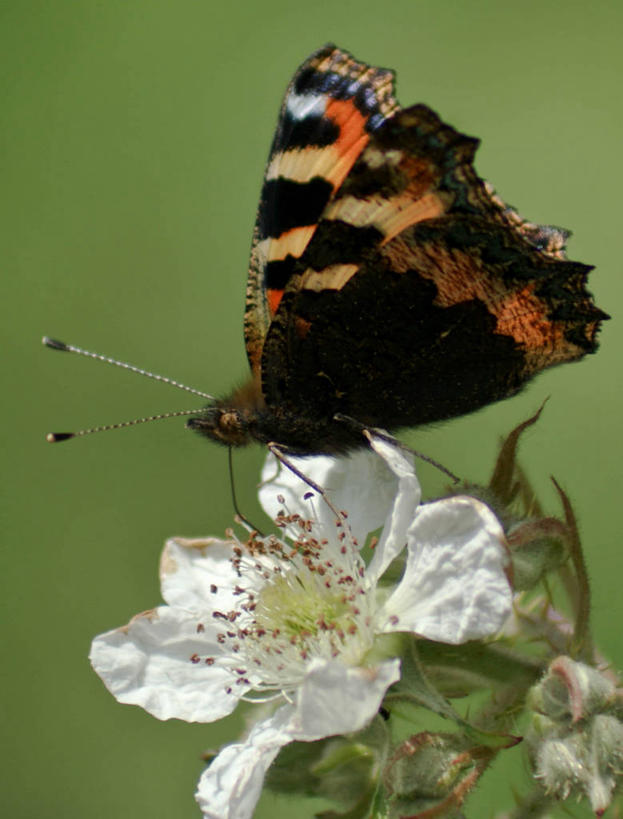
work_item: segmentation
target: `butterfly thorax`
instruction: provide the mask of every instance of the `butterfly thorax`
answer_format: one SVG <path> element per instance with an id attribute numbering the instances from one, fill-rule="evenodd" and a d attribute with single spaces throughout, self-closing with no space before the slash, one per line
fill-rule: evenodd
<path id="1" fill-rule="evenodd" d="M 251 381 L 227 398 L 221 399 L 206 408 L 200 416 L 187 422 L 187 427 L 223 445 L 236 447 L 247 446 L 253 443 L 276 443 L 286 452 L 299 455 L 320 454 L 339 454 L 365 446 L 366 442 L 359 429 L 342 420 L 327 416 L 315 415 L 284 403 L 277 405 L 267 405 L 256 382 Z"/>

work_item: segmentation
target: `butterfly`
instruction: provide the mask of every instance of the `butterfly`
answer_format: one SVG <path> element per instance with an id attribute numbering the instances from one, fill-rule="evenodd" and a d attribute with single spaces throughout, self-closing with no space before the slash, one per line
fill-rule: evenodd
<path id="1" fill-rule="evenodd" d="M 251 378 L 227 398 L 213 402 L 187 425 L 205 436 L 229 446 L 274 442 L 291 454 L 339 454 L 367 444 L 360 430 L 369 427 L 394 431 L 460 416 L 516 393 L 540 370 L 596 352 L 599 323 L 609 317 L 595 305 L 585 285 L 591 267 L 565 258 L 566 230 L 527 222 L 501 200 L 472 167 L 479 141 L 455 130 L 423 103 L 401 109 L 393 95 L 394 72 L 362 63 L 334 45 L 327 45 L 303 62 L 286 90 L 267 164 L 254 232 L 248 278 L 244 331 Z"/>

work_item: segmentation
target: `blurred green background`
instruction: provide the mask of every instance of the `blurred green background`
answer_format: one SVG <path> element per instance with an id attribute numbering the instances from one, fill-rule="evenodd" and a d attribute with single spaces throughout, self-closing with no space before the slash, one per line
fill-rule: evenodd
<path id="1" fill-rule="evenodd" d="M 230 3 L 190 0 L 57 0 L 53 3 L 15 0 L 0 6 L 2 216 L 4 417 L 4 544 L 1 577 L 6 629 L 3 656 L 3 816 L 49 818 L 198 817 L 193 797 L 202 752 L 232 737 L 237 724 L 209 726 L 161 723 L 136 708 L 117 705 L 90 669 L 87 658 L 91 637 L 160 602 L 156 562 L 167 535 L 220 534 L 232 521 L 225 452 L 183 431 L 183 421 L 163 422 L 52 447 L 45 444 L 43 434 L 197 405 L 173 389 L 39 346 L 43 332 L 139 364 L 219 395 L 246 377 L 242 319 L 248 251 L 261 177 L 283 91 L 294 69 L 313 50 L 331 39 L 371 64 L 396 68 L 401 103 L 426 102 L 459 129 L 483 139 L 476 166 L 526 218 L 571 228 L 570 257 L 597 265 L 591 283 L 599 305 L 612 314 L 596 357 L 543 374 L 522 396 L 452 423 L 408 434 L 405 439 L 473 481 L 487 477 L 499 437 L 551 396 L 542 420 L 523 440 L 522 460 L 549 511 L 559 510 L 548 476 L 553 473 L 568 491 L 580 520 L 593 583 L 595 629 L 605 654 L 623 667 L 621 527 L 612 504 L 621 504 L 621 258 L 621 105 L 623 5 L 613 2 L 396 0 Z M 468 817 L 488 816 L 523 775 L 520 749 L 515 749 L 501 774 L 486 777 Z M 242 508 L 255 515 L 254 486 L 264 453 L 258 447 L 236 457 Z M 265 797 L 256 816 L 311 816 L 313 807 Z M 439 490 L 440 475 L 421 469 L 426 493 Z"/>

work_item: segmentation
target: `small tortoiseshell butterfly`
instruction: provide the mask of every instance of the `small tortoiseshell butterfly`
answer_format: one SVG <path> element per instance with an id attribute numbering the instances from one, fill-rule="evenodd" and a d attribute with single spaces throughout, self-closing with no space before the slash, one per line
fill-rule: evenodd
<path id="1" fill-rule="evenodd" d="M 248 383 L 189 422 L 190 428 L 229 446 L 274 442 L 290 454 L 340 453 L 367 443 L 356 424 L 345 422 L 344 416 L 366 426 L 395 430 L 459 416 L 516 393 L 533 376 L 545 368 L 595 352 L 599 323 L 608 316 L 596 307 L 585 285 L 590 266 L 567 260 L 564 250 L 567 231 L 526 222 L 476 174 L 472 162 L 479 141 L 448 126 L 425 104 L 401 109 L 393 96 L 393 72 L 357 62 L 350 54 L 330 45 L 313 54 L 296 72 L 286 92 L 266 170 L 252 245 L 244 327 L 251 377 Z"/>

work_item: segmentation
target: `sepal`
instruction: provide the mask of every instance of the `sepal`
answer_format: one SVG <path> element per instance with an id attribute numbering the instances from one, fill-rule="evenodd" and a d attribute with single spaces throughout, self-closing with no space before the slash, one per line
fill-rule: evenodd
<path id="1" fill-rule="evenodd" d="M 319 814 L 324 817 L 338 817 L 344 815 L 351 819 L 369 817 L 372 804 L 377 794 L 381 770 L 388 754 L 390 738 L 385 720 L 378 716 L 366 729 L 351 735 L 330 737 L 312 743 L 294 742 L 283 748 L 269 770 L 265 780 L 266 787 L 274 792 L 311 797 L 320 797 L 336 802 L 345 807 L 345 814 L 334 812 Z"/>

